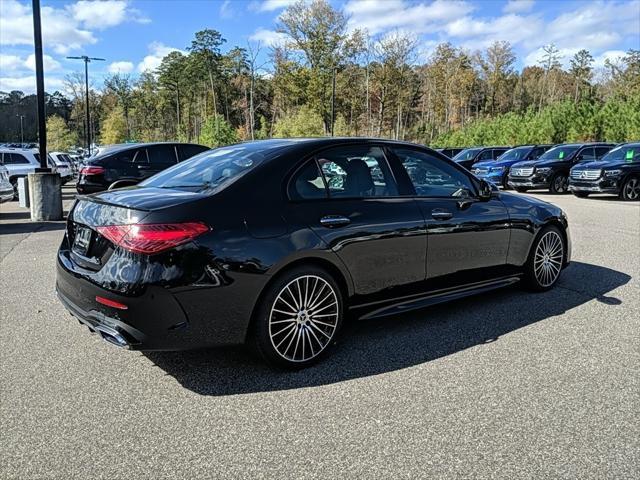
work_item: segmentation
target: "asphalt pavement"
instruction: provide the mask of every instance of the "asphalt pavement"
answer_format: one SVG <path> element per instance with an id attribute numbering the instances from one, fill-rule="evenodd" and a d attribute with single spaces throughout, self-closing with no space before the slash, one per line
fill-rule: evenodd
<path id="1" fill-rule="evenodd" d="M 15 202 L 0 207 L 0 479 L 346 478 L 566 478 L 640 478 L 640 206 L 601 196 L 587 199 L 537 194 L 563 207 L 569 216 L 574 247 L 572 264 L 563 274 L 558 288 L 544 294 L 530 294 L 515 287 L 388 319 L 348 324 L 332 356 L 319 365 L 297 373 L 276 372 L 266 367 L 240 347 L 181 353 L 146 353 L 124 351 L 101 341 L 70 317 L 54 295 L 55 253 L 63 234 L 63 222 L 33 224 Z M 69 186 L 64 190 L 67 203 L 73 196 Z"/>

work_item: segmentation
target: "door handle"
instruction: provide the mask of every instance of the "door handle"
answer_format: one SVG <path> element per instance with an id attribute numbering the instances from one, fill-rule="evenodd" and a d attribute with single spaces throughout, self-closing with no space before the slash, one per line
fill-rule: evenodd
<path id="1" fill-rule="evenodd" d="M 437 220 L 447 220 L 453 217 L 453 213 L 447 210 L 441 209 L 433 209 L 431 213 L 432 218 L 436 219 Z"/>
<path id="2" fill-rule="evenodd" d="M 325 227 L 330 228 L 334 228 L 350 224 L 350 219 L 344 216 L 338 215 L 325 215 L 320 220 L 320 224 Z"/>
<path id="3" fill-rule="evenodd" d="M 150 166 L 146 165 L 137 165 L 137 169 L 142 170 L 147 170 L 151 168 Z"/>

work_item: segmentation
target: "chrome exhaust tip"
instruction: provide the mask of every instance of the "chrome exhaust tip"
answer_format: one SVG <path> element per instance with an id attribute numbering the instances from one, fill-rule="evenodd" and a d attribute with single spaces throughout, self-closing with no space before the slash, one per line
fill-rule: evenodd
<path id="1" fill-rule="evenodd" d="M 93 327 L 95 331 L 97 331 L 102 338 L 104 340 L 116 346 L 123 348 L 129 348 L 129 342 L 123 337 L 121 333 L 114 329 L 103 325 L 97 325 Z"/>

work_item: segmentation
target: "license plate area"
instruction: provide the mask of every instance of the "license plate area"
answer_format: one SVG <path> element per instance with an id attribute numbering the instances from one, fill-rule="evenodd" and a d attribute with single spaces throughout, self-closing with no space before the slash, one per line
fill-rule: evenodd
<path id="1" fill-rule="evenodd" d="M 93 232 L 90 228 L 81 225 L 77 225 L 73 242 L 72 247 L 72 251 L 79 255 L 87 256 L 90 246 L 92 238 Z"/>

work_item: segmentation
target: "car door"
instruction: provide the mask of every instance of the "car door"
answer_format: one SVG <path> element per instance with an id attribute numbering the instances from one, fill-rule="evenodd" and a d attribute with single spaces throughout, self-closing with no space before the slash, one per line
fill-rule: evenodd
<path id="1" fill-rule="evenodd" d="M 149 164 L 149 168 L 146 172 L 146 176 L 145 178 L 153 175 L 171 166 L 175 165 L 178 161 L 175 145 L 171 144 L 158 144 L 148 146 L 147 149 Z"/>
<path id="2" fill-rule="evenodd" d="M 573 164 L 583 162 L 593 161 L 596 159 L 594 147 L 590 146 L 583 148 L 577 153 L 573 159 Z"/>
<path id="3" fill-rule="evenodd" d="M 293 176 L 289 184 L 290 203 L 286 214 L 290 223 L 306 224 L 339 258 L 347 268 L 352 278 L 356 295 L 367 296 L 384 291 L 388 295 L 425 279 L 426 246 L 425 223 L 420 210 L 412 198 L 400 195 L 382 146 L 364 144 L 333 147 L 323 151 L 307 161 Z"/>
<path id="4" fill-rule="evenodd" d="M 427 279 L 448 276 L 456 283 L 468 283 L 470 272 L 493 267 L 499 269 L 506 266 L 510 235 L 508 211 L 496 193 L 489 201 L 481 201 L 477 194 L 477 184 L 469 175 L 445 160 L 427 151 L 407 146 L 396 146 L 392 148 L 401 168 L 399 176 L 404 175 L 412 188 L 414 197 L 420 208 L 425 219 L 427 228 L 427 258 L 426 271 Z"/>

